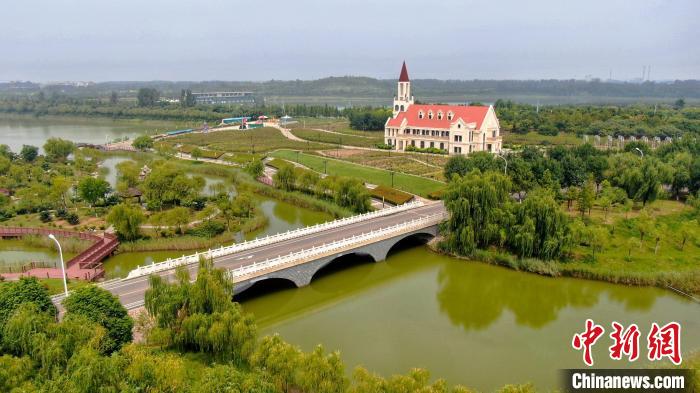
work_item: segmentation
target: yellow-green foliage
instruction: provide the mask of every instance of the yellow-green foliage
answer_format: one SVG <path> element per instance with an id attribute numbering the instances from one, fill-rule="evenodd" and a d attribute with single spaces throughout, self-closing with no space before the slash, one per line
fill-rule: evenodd
<path id="1" fill-rule="evenodd" d="M 411 194 L 382 185 L 381 185 L 371 190 L 371 194 L 373 198 L 381 199 L 392 204 L 397 205 L 403 204 L 409 201 L 415 197 Z"/>

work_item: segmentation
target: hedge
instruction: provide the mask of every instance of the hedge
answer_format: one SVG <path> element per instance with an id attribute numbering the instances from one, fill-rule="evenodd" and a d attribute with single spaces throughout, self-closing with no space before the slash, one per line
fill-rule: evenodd
<path id="1" fill-rule="evenodd" d="M 413 199 L 414 197 L 413 195 L 399 190 L 381 185 L 380 185 L 370 191 L 373 198 L 382 199 L 387 202 L 397 205 L 403 204 Z"/>

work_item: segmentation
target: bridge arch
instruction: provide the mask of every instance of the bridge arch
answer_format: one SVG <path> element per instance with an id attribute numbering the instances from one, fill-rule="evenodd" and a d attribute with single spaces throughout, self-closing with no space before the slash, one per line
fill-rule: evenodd
<path id="1" fill-rule="evenodd" d="M 311 281 L 333 270 L 346 268 L 369 262 L 373 263 L 377 262 L 375 258 L 371 253 L 362 251 L 354 251 L 334 256 L 325 260 L 320 261 L 317 266 L 316 265 L 309 281 Z"/>
<path id="2" fill-rule="evenodd" d="M 299 286 L 291 279 L 284 277 L 263 277 L 262 279 L 247 282 L 241 285 L 235 285 L 234 289 L 235 295 L 234 295 L 237 301 L 246 299 L 257 296 L 263 293 L 268 293 L 289 288 L 295 288 Z"/>
<path id="3" fill-rule="evenodd" d="M 403 236 L 392 239 L 394 242 L 387 249 L 384 259 L 386 259 L 391 254 L 409 246 L 412 243 L 426 244 L 433 239 L 436 235 L 436 233 L 429 231 L 417 231 Z"/>

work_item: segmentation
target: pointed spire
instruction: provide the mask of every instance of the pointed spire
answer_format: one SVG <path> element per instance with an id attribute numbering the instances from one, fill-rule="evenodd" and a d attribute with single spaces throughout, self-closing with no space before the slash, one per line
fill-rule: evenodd
<path id="1" fill-rule="evenodd" d="M 399 80 L 399 82 L 408 82 L 410 81 L 409 78 L 405 61 L 404 60 L 400 75 Z"/>

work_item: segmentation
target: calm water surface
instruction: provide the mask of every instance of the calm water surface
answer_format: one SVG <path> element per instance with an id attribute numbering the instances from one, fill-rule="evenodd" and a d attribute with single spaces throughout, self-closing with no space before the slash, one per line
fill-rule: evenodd
<path id="1" fill-rule="evenodd" d="M 432 253 L 421 245 L 395 252 L 385 262 L 357 264 L 359 258 L 345 257 L 305 288 L 261 288 L 242 298 L 244 309 L 254 313 L 263 334 L 277 333 L 308 351 L 321 342 L 327 349 L 339 349 L 349 371 L 359 364 L 383 375 L 403 373 L 416 366 L 430 369 L 433 376 L 481 390 L 490 391 L 508 383 L 534 382 L 539 389 L 557 388 L 557 369 L 576 368 L 582 367 L 581 354 L 570 348 L 573 333 L 583 330 L 585 318 L 592 318 L 610 330 L 610 322 L 616 320 L 624 324 L 637 323 L 643 331 L 643 341 L 651 322 L 680 321 L 683 327 L 683 348 L 687 350 L 700 348 L 700 305 L 661 289 L 628 287 L 599 282 L 562 278 L 553 279 L 473 262 L 462 261 Z M 593 350 L 597 367 L 629 367 L 628 362 L 610 362 L 607 352 L 607 335 Z M 347 267 L 341 272 L 338 265 Z M 638 361 L 637 368 L 645 363 Z"/>
<path id="2" fill-rule="evenodd" d="M 48 138 L 56 137 L 77 142 L 99 144 L 126 137 L 132 138 L 144 132 L 136 127 L 124 123 L 103 121 L 91 122 L 72 121 L 64 119 L 4 119 L 0 117 L 0 143 L 9 145 L 14 152 L 19 152 L 24 144 L 36 146 L 43 152 L 43 145 Z"/>

